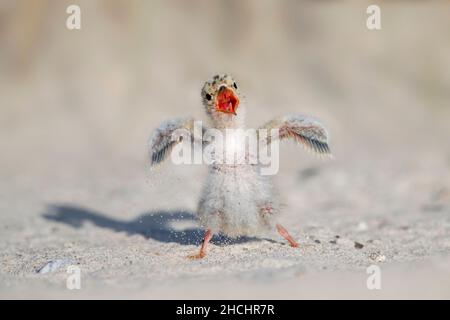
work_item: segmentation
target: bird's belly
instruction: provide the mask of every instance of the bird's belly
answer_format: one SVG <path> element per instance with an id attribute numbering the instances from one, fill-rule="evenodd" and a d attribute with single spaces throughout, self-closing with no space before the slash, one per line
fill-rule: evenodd
<path id="1" fill-rule="evenodd" d="M 268 228 L 267 220 L 263 218 L 260 211 L 261 205 L 269 196 L 266 191 L 265 186 L 256 172 L 250 167 L 226 167 L 221 170 L 212 170 L 208 178 L 208 182 L 204 191 L 199 211 L 200 219 L 205 226 L 230 236 L 249 235 L 255 235 Z"/>

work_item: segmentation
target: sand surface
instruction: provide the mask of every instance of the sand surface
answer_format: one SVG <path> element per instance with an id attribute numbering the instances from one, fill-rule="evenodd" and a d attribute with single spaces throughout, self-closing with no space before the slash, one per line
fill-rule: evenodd
<path id="1" fill-rule="evenodd" d="M 450 238 L 448 176 L 422 174 L 427 168 L 405 168 L 400 161 L 374 165 L 369 160 L 362 165 L 349 165 L 336 160 L 330 163 L 315 162 L 311 166 L 299 165 L 290 172 L 286 171 L 276 179 L 286 202 L 281 220 L 302 246 L 297 249 L 290 248 L 275 232 L 259 239 L 237 239 L 215 238 L 206 258 L 201 261 L 189 261 L 186 256 L 196 251 L 202 237 L 193 215 L 204 169 L 190 169 L 169 165 L 156 175 L 132 170 L 126 172 L 127 179 L 112 171 L 107 177 L 88 171 L 70 172 L 62 180 L 55 180 L 49 185 L 47 179 L 22 176 L 2 181 L 2 201 L 1 234 L 1 297 L 52 297 L 77 298 L 81 297 L 142 298 L 264 298 L 425 297 L 450 298 Z M 75 293 L 66 289 L 67 265 L 79 265 L 82 273 L 82 289 Z M 366 268 L 371 265 L 379 265 L 382 273 L 382 291 L 368 291 Z M 44 274 L 36 273 L 49 262 L 63 261 L 57 270 Z M 427 163 L 434 170 L 445 172 L 437 163 Z M 290 154 L 306 159 L 301 150 Z"/>

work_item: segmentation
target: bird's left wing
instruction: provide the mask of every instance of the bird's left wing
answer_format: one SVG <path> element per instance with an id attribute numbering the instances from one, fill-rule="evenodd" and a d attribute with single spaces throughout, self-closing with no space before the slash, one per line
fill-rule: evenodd
<path id="1" fill-rule="evenodd" d="M 287 138 L 291 138 L 300 143 L 309 150 L 321 155 L 327 155 L 331 157 L 331 154 L 328 142 L 329 136 L 325 127 L 317 120 L 311 117 L 295 114 L 291 115 L 287 115 L 270 121 L 259 129 L 267 129 L 268 131 L 267 143 L 270 144 L 273 140 L 270 131 L 272 129 L 279 129 L 278 139 L 282 140 Z"/>
<path id="2" fill-rule="evenodd" d="M 166 159 L 176 144 L 182 142 L 185 137 L 190 137 L 192 143 L 196 137 L 195 130 L 194 128 L 196 124 L 195 120 L 188 118 L 190 119 L 172 119 L 162 123 L 154 132 L 150 140 L 150 153 L 151 165 L 155 165 L 160 163 Z M 199 128 L 201 136 L 199 138 L 201 141 L 204 130 L 203 126 Z"/>

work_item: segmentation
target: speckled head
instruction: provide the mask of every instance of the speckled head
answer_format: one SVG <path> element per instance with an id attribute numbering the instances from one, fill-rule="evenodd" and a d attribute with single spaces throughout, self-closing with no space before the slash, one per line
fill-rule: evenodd
<path id="1" fill-rule="evenodd" d="M 202 90 L 202 94 L 203 102 L 206 108 L 207 113 L 211 115 L 224 114 L 232 117 L 237 115 L 237 109 L 240 102 L 238 92 L 238 87 L 235 80 L 229 75 L 225 74 L 221 75 L 217 75 L 213 77 L 212 81 L 205 83 Z"/>

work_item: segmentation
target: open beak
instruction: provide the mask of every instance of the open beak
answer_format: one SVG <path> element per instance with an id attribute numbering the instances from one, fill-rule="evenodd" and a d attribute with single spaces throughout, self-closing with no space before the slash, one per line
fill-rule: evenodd
<path id="1" fill-rule="evenodd" d="M 233 90 L 227 87 L 221 87 L 217 95 L 216 100 L 216 110 L 222 112 L 226 113 L 230 113 L 236 115 L 236 110 L 239 104 L 239 99 Z"/>

